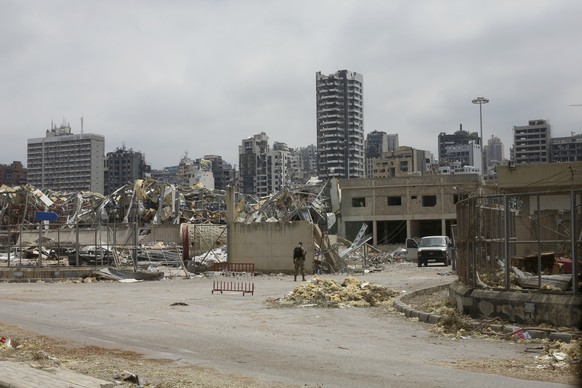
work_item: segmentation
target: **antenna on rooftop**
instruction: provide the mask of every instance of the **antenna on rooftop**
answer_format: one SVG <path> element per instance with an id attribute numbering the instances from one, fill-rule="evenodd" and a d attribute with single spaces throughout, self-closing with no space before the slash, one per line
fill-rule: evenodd
<path id="1" fill-rule="evenodd" d="M 82 115 L 80 119 L 81 125 L 81 136 L 83 133 L 84 128 L 83 121 L 83 117 Z"/>

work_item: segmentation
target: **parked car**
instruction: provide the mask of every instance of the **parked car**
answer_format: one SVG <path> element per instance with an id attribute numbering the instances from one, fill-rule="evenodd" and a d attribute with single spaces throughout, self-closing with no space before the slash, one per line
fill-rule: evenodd
<path id="1" fill-rule="evenodd" d="M 427 237 L 422 237 L 418 245 L 417 253 L 418 257 L 417 263 L 419 268 L 422 265 L 427 266 L 429 261 L 434 262 L 441 262 L 446 266 L 451 265 L 452 251 L 452 242 L 448 236 L 425 236 Z"/>

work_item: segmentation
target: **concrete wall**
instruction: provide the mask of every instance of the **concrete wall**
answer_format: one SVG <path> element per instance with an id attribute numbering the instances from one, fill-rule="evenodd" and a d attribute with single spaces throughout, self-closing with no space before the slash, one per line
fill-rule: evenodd
<path id="1" fill-rule="evenodd" d="M 496 167 L 497 183 L 497 187 L 501 190 L 508 193 L 523 192 L 535 192 L 541 189 L 550 189 L 554 190 L 567 189 L 571 189 L 576 182 L 573 182 L 574 177 L 579 176 L 582 166 L 582 162 L 566 162 L 562 163 L 543 163 L 521 164 L 511 166 L 507 165 L 499 165 Z"/>
<path id="2" fill-rule="evenodd" d="M 313 239 L 313 225 L 306 221 L 296 221 L 292 222 L 269 222 L 245 224 L 241 223 L 234 223 L 230 225 L 230 245 L 228 254 L 230 263 L 254 263 L 256 272 L 292 273 L 294 269 L 292 257 L 292 251 L 296 244 L 301 241 L 307 253 L 305 267 L 306 273 L 312 273 L 313 269 L 314 246 Z"/>
<path id="3" fill-rule="evenodd" d="M 498 317 L 506 321 L 521 324 L 547 324 L 564 327 L 578 327 L 582 321 L 582 296 L 543 293 L 537 292 L 519 292 L 478 289 L 465 286 L 458 282 L 454 282 L 449 289 L 449 295 L 451 303 L 456 306 L 458 311 L 476 318 L 493 318 Z"/>

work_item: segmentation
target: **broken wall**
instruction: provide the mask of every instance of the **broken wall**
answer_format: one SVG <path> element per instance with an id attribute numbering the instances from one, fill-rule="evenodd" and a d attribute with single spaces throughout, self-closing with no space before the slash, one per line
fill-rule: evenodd
<path id="1" fill-rule="evenodd" d="M 291 222 L 267 222 L 246 224 L 242 223 L 232 223 L 230 231 L 229 263 L 254 263 L 256 272 L 273 272 L 292 273 L 294 269 L 292 257 L 293 248 L 299 241 L 303 242 L 303 246 L 307 253 L 306 257 L 305 268 L 306 273 L 313 273 L 314 245 L 313 241 L 314 237 L 313 224 L 307 221 L 293 221 Z"/>

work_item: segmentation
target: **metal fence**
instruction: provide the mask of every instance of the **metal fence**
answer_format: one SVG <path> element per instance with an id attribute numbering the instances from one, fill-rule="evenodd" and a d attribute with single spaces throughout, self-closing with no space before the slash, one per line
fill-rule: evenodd
<path id="1" fill-rule="evenodd" d="M 457 203 L 457 224 L 452 232 L 456 250 L 455 265 L 459 279 L 463 284 L 474 287 L 513 289 L 531 289 L 542 291 L 579 294 L 579 275 L 571 275 L 580 273 L 580 259 L 582 255 L 582 218 L 581 213 L 582 189 L 556 192 L 542 192 L 496 195 L 478 196 Z"/>
<path id="2" fill-rule="evenodd" d="M 176 269 L 177 275 L 185 270 L 182 246 L 182 242 L 157 241 L 143 238 L 151 234 L 148 227 L 140 227 L 137 223 L 114 224 L 103 224 L 93 227 L 72 227 L 56 223 L 46 224 L 40 223 L 35 229 L 21 225 L 3 225 L 0 229 L 0 267 L 9 268 L 39 268 L 92 267 L 96 268 L 111 267 L 134 271 L 142 270 L 152 266 L 162 266 Z"/>

